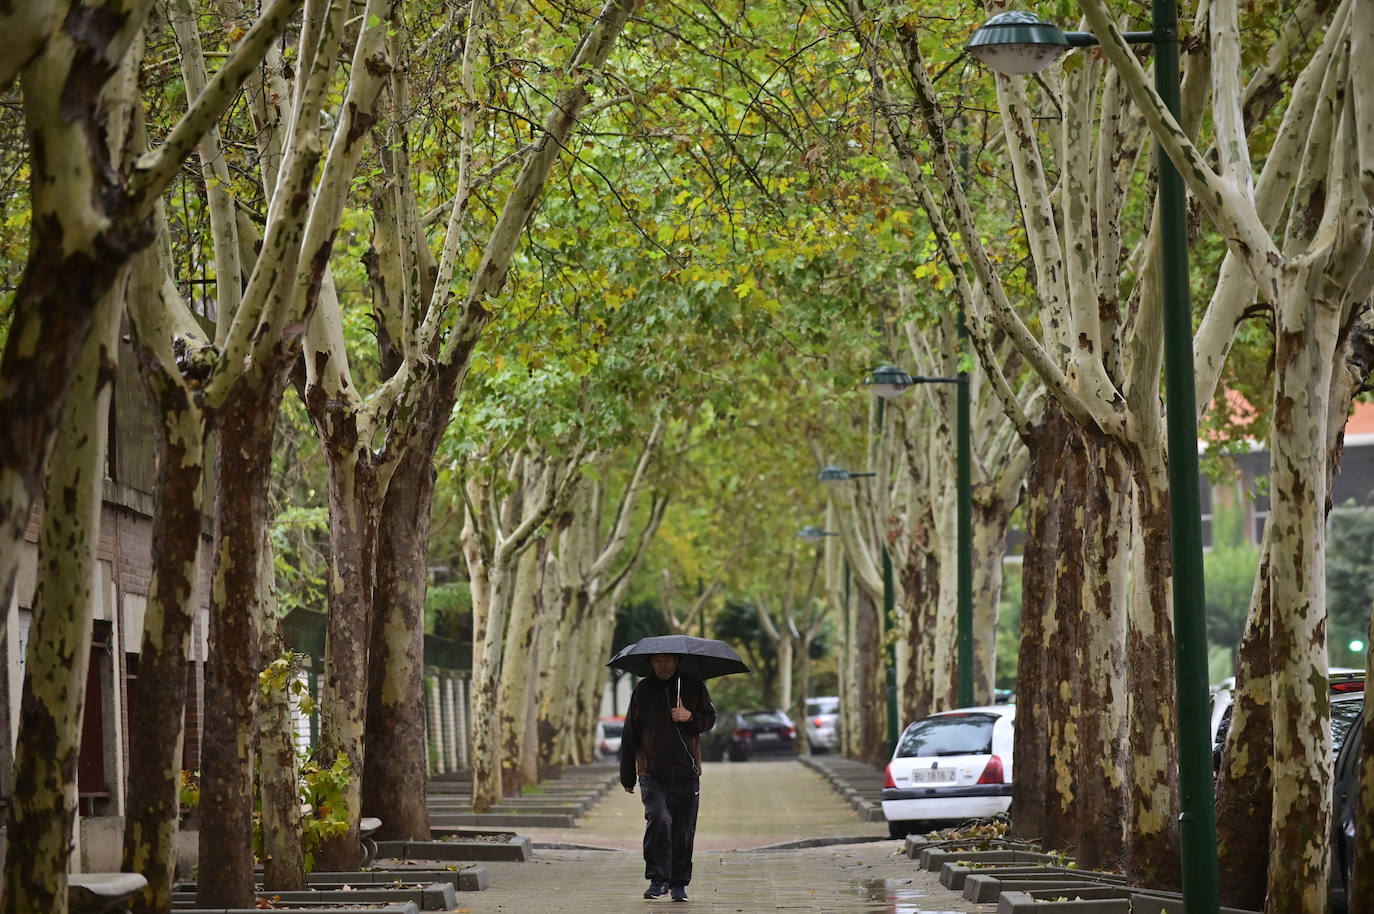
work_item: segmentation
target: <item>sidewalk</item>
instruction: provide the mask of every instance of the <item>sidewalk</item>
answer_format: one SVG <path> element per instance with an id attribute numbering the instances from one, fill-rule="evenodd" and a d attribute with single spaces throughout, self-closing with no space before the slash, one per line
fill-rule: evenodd
<path id="1" fill-rule="evenodd" d="M 887 837 L 886 822 L 863 821 L 819 774 L 795 761 L 758 761 L 743 763 L 707 763 L 703 774 L 701 807 L 689 904 L 672 904 L 667 898 L 651 901 L 641 898 L 645 884 L 640 847 L 644 819 L 639 798 L 616 787 L 572 828 L 527 830 L 536 847 L 530 861 L 486 863 L 489 889 L 460 897 L 460 912 L 550 912 L 554 914 L 586 914 L 644 910 L 646 905 L 672 905 L 668 910 L 752 914 L 763 911 L 836 912 L 888 912 L 892 914 L 936 914 L 942 912 L 994 914 L 997 905 L 972 903 L 938 883 L 938 874 L 922 871 L 904 853 L 904 843 Z M 782 845 L 825 841 L 823 846 L 780 849 Z"/>

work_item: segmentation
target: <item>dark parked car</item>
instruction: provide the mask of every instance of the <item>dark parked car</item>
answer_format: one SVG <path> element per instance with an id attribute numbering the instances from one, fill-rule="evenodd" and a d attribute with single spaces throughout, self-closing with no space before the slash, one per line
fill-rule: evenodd
<path id="1" fill-rule="evenodd" d="M 1348 700 L 1348 696 L 1357 696 L 1359 701 L 1353 716 L 1358 716 L 1364 690 L 1364 676 L 1362 672 L 1342 671 L 1329 674 L 1329 693 L 1332 704 L 1331 710 L 1333 746 L 1333 755 L 1339 751 L 1351 722 L 1343 716 L 1350 713 L 1349 707 L 1342 709 L 1336 706 Z M 1232 718 L 1234 705 L 1231 691 L 1225 688 L 1214 695 L 1213 758 L 1214 778 L 1219 774 L 1223 751 Z"/>
<path id="2" fill-rule="evenodd" d="M 1356 820 L 1356 799 L 1359 787 L 1359 771 L 1363 725 L 1363 692 L 1333 696 L 1331 708 L 1333 747 L 1335 762 L 1333 779 L 1332 855 L 1329 879 L 1331 908 L 1336 912 L 1344 912 L 1348 906 L 1348 893 L 1353 863 Z"/>
<path id="3" fill-rule="evenodd" d="M 755 755 L 771 755 L 794 756 L 796 729 L 789 717 L 781 710 L 748 710 L 735 712 L 719 712 L 715 727 L 704 736 L 703 757 L 717 762 L 727 757 L 730 761 L 744 761 Z"/>

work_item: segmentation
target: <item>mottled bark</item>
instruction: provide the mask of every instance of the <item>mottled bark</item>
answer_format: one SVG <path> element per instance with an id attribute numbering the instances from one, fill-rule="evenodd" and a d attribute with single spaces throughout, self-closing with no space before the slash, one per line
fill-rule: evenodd
<path id="1" fill-rule="evenodd" d="M 901 590 L 904 597 L 905 624 L 902 628 L 907 666 L 899 694 L 899 713 L 902 723 L 910 722 L 951 706 L 948 700 L 955 683 L 949 679 L 940 683 L 935 683 L 935 654 L 942 648 L 937 642 L 937 621 L 940 610 L 940 581 L 938 557 L 927 547 L 928 537 L 920 535 L 908 546 L 906 563 L 902 570 Z M 948 644 L 942 646 L 946 652 L 956 650 L 956 645 Z M 923 534 L 928 528 L 928 515 L 921 527 Z"/>
<path id="2" fill-rule="evenodd" d="M 1272 615 L 1270 642 L 1275 661 L 1271 683 L 1274 739 L 1273 767 L 1274 791 L 1269 857 L 1268 910 L 1321 914 L 1326 905 L 1331 803 L 1329 700 L 1327 689 L 1325 578 L 1326 425 L 1339 313 L 1322 294 L 1327 283 L 1305 265 L 1294 265 L 1281 273 L 1280 306 L 1276 313 L 1276 409 L 1271 438 L 1271 509 L 1267 524 L 1274 526 L 1275 536 L 1270 554 Z"/>
<path id="3" fill-rule="evenodd" d="M 500 669 L 503 661 L 502 640 L 505 624 L 508 569 L 494 564 L 487 570 L 485 593 L 473 586 L 473 633 L 472 718 L 474 722 L 471 747 L 472 803 L 476 812 L 483 813 L 499 802 L 503 795 L 500 744 L 495 724 L 499 699 Z M 473 560 L 469 559 L 469 569 L 474 567 Z"/>
<path id="4" fill-rule="evenodd" d="M 1216 791 L 1220 898 L 1224 905 L 1254 910 L 1262 909 L 1266 892 L 1268 861 L 1268 827 L 1272 814 L 1272 773 L 1269 761 L 1273 750 L 1270 685 L 1273 658 L 1270 651 L 1271 607 L 1268 554 L 1271 530 L 1266 526 L 1262 553 L 1237 660 L 1237 681 L 1233 695 L 1232 716 L 1221 759 Z"/>
<path id="5" fill-rule="evenodd" d="M 583 664 L 578 660 L 588 643 L 588 631 L 594 624 L 590 595 L 582 587 L 569 583 L 565 572 L 559 592 L 561 611 L 557 635 L 540 670 L 553 670 L 541 699 L 538 727 L 540 743 L 541 770 L 545 777 L 554 776 L 564 766 L 577 763 L 585 752 L 575 738 L 576 730 L 573 724 L 579 714 Z"/>
<path id="6" fill-rule="evenodd" d="M 538 551 L 530 549 L 521 555 L 517 563 L 502 669 L 498 714 L 499 738 L 503 741 L 502 756 L 502 780 L 504 794 L 516 794 L 526 782 L 522 765 L 526 727 L 526 715 L 537 674 L 536 653 L 539 620 L 536 611 L 535 593 L 537 589 Z"/>
<path id="7" fill-rule="evenodd" d="M 1088 869 L 1115 869 L 1121 860 L 1125 811 L 1124 772 L 1130 761 L 1125 737 L 1128 700 L 1124 646 L 1127 626 L 1125 600 L 1131 551 L 1131 504 L 1133 493 L 1129 462 L 1117 445 L 1100 433 L 1084 432 L 1089 462 L 1087 485 L 1082 497 L 1087 534 L 1084 541 L 1085 611 L 1081 624 L 1079 702 L 1080 721 L 1077 790 L 1078 835 L 1076 860 Z"/>
<path id="8" fill-rule="evenodd" d="M 319 869 L 344 873 L 360 867 L 361 778 L 365 768 L 364 736 L 367 711 L 369 648 L 379 502 L 374 469 L 365 461 L 354 461 L 358 450 L 367 446 L 342 429 L 351 417 L 335 417 L 333 432 L 325 443 L 329 467 L 330 550 L 329 565 L 329 606 L 321 706 L 321 744 L 318 754 L 323 767 L 331 766 L 339 756 L 349 757 L 352 774 L 342 794 L 348 814 L 348 830 L 321 843 L 315 854 Z"/>
<path id="9" fill-rule="evenodd" d="M 26 914 L 37 911 L 65 914 L 68 909 L 68 872 L 72 867 L 73 825 L 77 801 L 77 767 L 95 604 L 105 596 L 98 587 L 97 557 L 109 402 L 117 365 L 115 337 L 119 312 L 119 292 L 113 291 L 103 296 L 70 381 L 73 396 L 59 426 L 60 448 L 55 449 L 49 465 L 39 537 L 38 566 L 15 761 L 15 788 L 8 818 L 3 907 L 5 914 Z"/>
<path id="10" fill-rule="evenodd" d="M 1091 713 L 1080 700 L 1082 689 L 1081 649 L 1085 625 L 1092 625 L 1085 590 L 1084 546 L 1086 521 L 1084 500 L 1089 474 L 1085 444 L 1080 430 L 1071 423 L 1065 425 L 1052 497 L 1061 512 L 1053 571 L 1053 613 L 1045 618 L 1046 670 L 1047 772 L 1048 776 L 1046 808 L 1041 831 L 1042 846 L 1048 849 L 1073 849 L 1079 839 L 1078 797 L 1082 772 L 1081 737 L 1084 713 Z"/>
<path id="11" fill-rule="evenodd" d="M 1133 881 L 1146 886 L 1177 889 L 1181 878 L 1179 855 L 1176 692 L 1174 669 L 1174 645 L 1171 590 L 1170 518 L 1166 468 L 1161 454 L 1156 450 L 1136 456 L 1138 527 L 1141 539 L 1136 560 L 1126 645 L 1126 666 L 1129 679 L 1128 754 L 1118 760 L 1129 774 L 1127 789 L 1125 866 Z"/>
<path id="12" fill-rule="evenodd" d="M 0 89 L 7 88 L 23 69 L 41 50 L 49 39 L 52 30 L 66 12 L 70 3 L 56 0 L 3 0 L 0 4 L 0 34 L 6 35 L 8 50 L 0 64 Z"/>
<path id="13" fill-rule="evenodd" d="M 376 555 L 377 564 L 369 677 L 366 746 L 362 787 L 362 813 L 382 819 L 378 837 L 390 840 L 429 840 L 430 828 L 426 801 L 428 760 L 424 737 L 425 726 L 423 684 L 425 595 L 427 584 L 429 518 L 435 476 L 429 447 L 412 446 L 395 469 L 381 514 Z"/>
<path id="14" fill-rule="evenodd" d="M 973 567 L 972 594 L 973 611 L 974 659 L 973 682 L 975 704 L 993 704 L 996 685 L 996 646 L 1003 578 L 1003 570 L 1011 515 L 1016 506 L 1003 497 L 1001 488 L 993 484 L 975 485 L 972 493 Z"/>
<path id="15" fill-rule="evenodd" d="M 563 564 L 556 549 L 551 549 L 545 569 L 544 592 L 547 598 L 546 609 L 552 615 L 540 629 L 539 655 L 547 659 L 540 665 L 536 687 L 537 716 L 536 727 L 538 767 L 541 778 L 558 777 L 565 762 L 561 755 L 563 729 L 561 716 L 567 689 L 569 664 L 565 662 L 552 662 L 547 658 L 565 658 L 567 645 L 574 629 L 573 607 L 567 598 L 570 593 L 564 581 Z"/>
<path id="16" fill-rule="evenodd" d="M 258 728 L 259 740 L 259 781 L 261 806 L 263 885 L 265 889 L 277 891 L 297 891 L 307 889 L 306 865 L 302 835 L 301 800 L 293 718 L 290 712 L 291 680 L 296 671 L 288 660 L 285 678 L 260 691 Z M 285 646 L 280 617 L 276 610 L 273 580 L 271 576 L 272 551 L 269 541 L 263 548 L 264 609 L 260 645 L 264 665 L 269 666 L 284 658 Z"/>
<path id="17" fill-rule="evenodd" d="M 1050 644 L 1046 632 L 1058 629 L 1054 599 L 1054 569 L 1059 550 L 1065 504 L 1055 497 L 1061 446 L 1065 440 L 1067 421 L 1061 410 L 1051 408 L 1029 436 L 1030 457 L 1024 515 L 1026 536 L 1022 565 L 1022 601 L 1018 657 L 1017 724 L 1014 730 L 1015 766 L 1009 832 L 1016 838 L 1038 841 L 1045 832 L 1050 788 L 1048 696 L 1054 684 L 1049 677 Z"/>
<path id="18" fill-rule="evenodd" d="M 285 373 L 264 367 L 268 381 L 241 385 L 236 396 L 215 416 L 216 450 L 212 579 L 207 663 L 205 667 L 205 707 L 216 711 L 205 716 L 202 733 L 201 812 L 197 905 L 204 907 L 250 907 L 255 904 L 252 848 L 253 768 L 258 679 L 262 665 L 259 645 L 262 532 L 271 513 L 268 497 L 273 438 Z"/>
<path id="19" fill-rule="evenodd" d="M 181 762 L 187 682 L 186 669 L 194 620 L 193 594 L 198 576 L 204 489 L 204 417 L 187 396 L 188 391 L 165 374 L 150 350 L 140 348 L 140 361 L 147 386 L 162 419 L 155 426 L 157 459 L 151 553 L 153 562 L 139 655 L 139 677 L 145 683 L 157 686 L 137 689 L 130 707 L 128 787 L 122 868 L 144 874 L 149 884 L 132 905 L 137 913 L 168 910 L 175 866 Z"/>
<path id="20" fill-rule="evenodd" d="M 855 608 L 854 641 L 859 646 L 856 667 L 859 709 L 880 709 L 885 707 L 884 659 L 881 649 L 881 609 L 865 589 L 857 589 L 853 596 Z M 853 757 L 881 769 L 890 759 L 883 714 L 878 712 L 866 713 L 860 711 L 851 752 Z"/>

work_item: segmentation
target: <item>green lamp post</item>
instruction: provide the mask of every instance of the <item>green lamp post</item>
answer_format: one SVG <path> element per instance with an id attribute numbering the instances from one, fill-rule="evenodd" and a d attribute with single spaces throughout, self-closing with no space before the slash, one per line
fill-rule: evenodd
<path id="1" fill-rule="evenodd" d="M 1215 914 L 1219 909 L 1219 883 L 1209 721 L 1201 520 L 1185 194 L 1183 180 L 1161 146 L 1156 143 L 1161 234 L 1162 298 L 1169 471 L 1179 755 L 1181 870 L 1186 914 Z M 1098 45 L 1098 39 L 1089 33 L 1064 31 L 1028 12 L 1006 12 L 993 17 L 974 33 L 965 50 L 1000 73 L 1023 74 L 1042 69 L 1068 48 Z M 1156 90 L 1175 119 L 1179 116 L 1179 47 L 1176 0 L 1153 0 L 1151 31 L 1122 33 L 1126 42 L 1154 44 Z"/>

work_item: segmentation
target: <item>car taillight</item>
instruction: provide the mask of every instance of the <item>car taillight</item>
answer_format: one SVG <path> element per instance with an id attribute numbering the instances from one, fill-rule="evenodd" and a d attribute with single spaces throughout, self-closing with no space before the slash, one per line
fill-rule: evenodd
<path id="1" fill-rule="evenodd" d="M 788 726 L 786 730 L 786 736 L 789 740 L 795 738 L 796 730 L 794 726 Z"/>
<path id="2" fill-rule="evenodd" d="M 1330 689 L 1332 693 L 1346 693 L 1363 692 L 1365 687 L 1362 679 L 1358 681 L 1351 681 L 1335 682 L 1331 684 Z"/>
<path id="3" fill-rule="evenodd" d="M 1004 777 L 1004 770 L 1002 761 L 998 755 L 991 755 L 989 759 L 982 775 L 977 782 L 979 784 L 1001 784 L 1005 782 Z"/>
<path id="4" fill-rule="evenodd" d="M 610 751 L 607 743 L 604 739 L 599 742 L 599 748 L 602 753 L 607 753 Z"/>
<path id="5" fill-rule="evenodd" d="M 891 770 L 891 764 L 885 767 L 884 788 L 895 788 L 896 786 Z"/>
<path id="6" fill-rule="evenodd" d="M 751 731 L 747 729 L 738 729 L 732 732 L 733 738 L 737 740 L 744 740 L 749 739 L 751 735 Z"/>
<path id="7" fill-rule="evenodd" d="M 821 717 L 819 715 L 813 719 L 813 726 L 818 728 L 822 726 L 823 722 Z"/>

